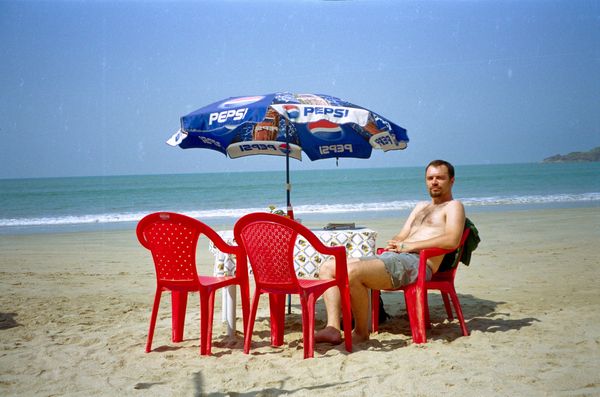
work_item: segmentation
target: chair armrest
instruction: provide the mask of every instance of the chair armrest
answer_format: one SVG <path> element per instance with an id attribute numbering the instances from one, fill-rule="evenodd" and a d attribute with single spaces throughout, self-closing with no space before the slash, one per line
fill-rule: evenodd
<path id="1" fill-rule="evenodd" d="M 429 258 L 438 256 L 443 255 L 454 252 L 457 248 L 448 249 L 436 248 L 428 248 L 420 251 L 420 255 L 423 256 L 428 259 Z"/>
<path id="2" fill-rule="evenodd" d="M 211 229 L 205 229 L 201 231 L 213 244 L 218 250 L 224 253 L 229 254 L 233 254 L 237 255 L 241 253 L 240 247 L 236 245 L 231 245 L 226 242 L 217 232 Z"/>
<path id="3" fill-rule="evenodd" d="M 343 277 L 339 279 L 348 280 L 347 271 L 347 252 L 345 246 L 326 246 L 313 232 L 306 228 L 301 234 L 315 250 L 321 254 L 333 256 L 335 258 L 336 270 L 336 278 Z"/>
<path id="4" fill-rule="evenodd" d="M 420 251 L 420 254 L 424 255 L 428 258 L 441 255 L 446 255 L 444 254 L 450 253 L 456 250 L 456 248 L 452 249 L 433 248 L 429 248 Z M 376 250 L 376 254 L 380 255 L 384 252 L 386 252 L 386 248 L 378 247 Z"/>

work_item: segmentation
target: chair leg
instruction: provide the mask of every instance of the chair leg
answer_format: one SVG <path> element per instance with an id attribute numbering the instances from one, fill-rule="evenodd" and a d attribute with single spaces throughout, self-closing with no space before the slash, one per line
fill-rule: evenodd
<path id="1" fill-rule="evenodd" d="M 340 292 L 342 311 L 342 319 L 344 327 L 344 337 L 345 347 L 347 352 L 352 352 L 352 316 L 350 294 L 349 289 L 342 286 L 338 285 Z"/>
<path id="2" fill-rule="evenodd" d="M 445 308 L 447 315 L 448 320 L 451 321 L 454 319 L 448 295 L 448 293 L 442 291 L 441 293 Z"/>
<path id="3" fill-rule="evenodd" d="M 286 294 L 269 294 L 270 312 L 271 336 L 271 346 L 279 346 L 283 345 L 284 336 L 285 316 L 285 302 Z"/>
<path id="4" fill-rule="evenodd" d="M 172 307 L 172 342 L 181 342 L 183 338 L 185 319 L 186 310 L 188 294 L 187 291 L 171 291 Z"/>
<path id="5" fill-rule="evenodd" d="M 460 323 L 461 328 L 463 336 L 468 336 L 469 332 L 466 326 L 463 313 L 462 310 L 458 297 L 455 291 L 454 290 L 450 292 L 450 294 L 451 298 L 454 305 L 455 310 Z"/>
<path id="6" fill-rule="evenodd" d="M 214 306 L 215 290 L 210 290 L 208 308 L 208 330 L 206 342 L 207 342 L 207 355 L 211 355 L 212 337 L 213 326 L 214 316 Z"/>
<path id="7" fill-rule="evenodd" d="M 300 294 L 301 311 L 302 321 L 303 337 L 304 349 L 304 359 L 314 357 L 314 303 L 311 307 L 311 298 L 309 294 L 308 298 L 305 294 Z"/>
<path id="8" fill-rule="evenodd" d="M 424 306 L 425 312 L 425 323 L 426 329 L 430 329 L 432 328 L 431 324 L 429 308 L 428 299 L 428 294 L 426 290 L 425 293 L 425 302 Z"/>
<path id="9" fill-rule="evenodd" d="M 251 342 L 253 329 L 256 316 L 257 309 L 260 296 L 260 292 L 256 290 L 253 298 L 252 305 L 244 337 L 244 353 L 249 354 Z"/>
<path id="10" fill-rule="evenodd" d="M 150 323 L 147 340 L 145 351 L 147 353 L 151 351 L 151 348 L 156 321 L 159 307 L 162 291 L 160 287 L 156 291 L 151 316 Z"/>
<path id="11" fill-rule="evenodd" d="M 426 304 L 425 298 L 426 290 L 413 286 L 415 287 L 409 288 L 405 291 L 405 295 L 407 310 L 409 314 L 409 318 L 413 342 L 417 344 L 424 343 L 426 342 L 425 306 Z"/>
<path id="12" fill-rule="evenodd" d="M 378 332 L 379 318 L 379 304 L 380 290 L 371 290 L 371 330 L 374 334 Z"/>
<path id="13" fill-rule="evenodd" d="M 248 324 L 250 311 L 250 299 L 249 284 L 242 282 L 240 285 L 240 293 L 241 297 L 242 313 L 243 331 L 245 332 Z"/>
<path id="14" fill-rule="evenodd" d="M 211 301 L 211 294 L 214 294 L 214 291 L 206 290 L 199 292 L 200 298 L 200 355 L 211 355 L 211 342 L 212 332 L 211 334 L 212 322 L 210 316 L 209 309 Z"/>

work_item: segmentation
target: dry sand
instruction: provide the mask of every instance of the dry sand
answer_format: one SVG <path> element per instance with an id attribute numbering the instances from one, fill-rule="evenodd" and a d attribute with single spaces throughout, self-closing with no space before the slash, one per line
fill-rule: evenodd
<path id="1" fill-rule="evenodd" d="M 151 354 L 143 353 L 155 283 L 150 254 L 138 244 L 133 231 L 12 236 L 0 236 L 0 396 L 110 395 L 241 396 L 316 395 L 370 396 L 405 395 L 424 396 L 445 395 L 478 396 L 490 395 L 553 396 L 600 396 L 600 299 L 599 290 L 600 208 L 471 213 L 483 239 L 468 268 L 461 265 L 457 278 L 457 287 L 471 336 L 462 337 L 457 322 L 447 323 L 439 295 L 430 294 L 432 325 L 426 345 L 413 345 L 401 294 L 383 294 L 386 308 L 393 316 L 370 341 L 356 346 L 350 355 L 341 346 L 317 345 L 314 359 L 303 360 L 300 313 L 297 301 L 286 321 L 285 345 L 279 348 L 269 347 L 268 314 L 263 304 L 255 327 L 251 355 L 242 354 L 242 333 L 227 338 L 225 325 L 220 322 L 220 293 L 216 303 L 212 357 L 199 356 L 199 321 L 197 297 L 190 299 L 184 342 L 170 343 L 170 299 L 163 299 Z M 378 231 L 381 242 L 398 231 L 402 218 L 360 222 Z M 211 254 L 202 253 L 201 271 L 212 273 Z M 319 303 L 317 328 L 323 325 L 323 304 Z"/>

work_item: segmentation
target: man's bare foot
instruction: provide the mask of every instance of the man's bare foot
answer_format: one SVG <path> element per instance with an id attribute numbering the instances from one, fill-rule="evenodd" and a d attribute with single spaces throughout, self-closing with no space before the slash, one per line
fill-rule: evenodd
<path id="1" fill-rule="evenodd" d="M 369 334 L 363 335 L 359 334 L 355 331 L 353 331 L 352 334 L 352 340 L 353 344 L 356 344 L 368 341 L 369 339 Z"/>
<path id="2" fill-rule="evenodd" d="M 315 343 L 329 343 L 335 345 L 340 344 L 342 341 L 341 335 L 341 331 L 331 326 L 328 326 L 323 329 L 315 333 Z"/>

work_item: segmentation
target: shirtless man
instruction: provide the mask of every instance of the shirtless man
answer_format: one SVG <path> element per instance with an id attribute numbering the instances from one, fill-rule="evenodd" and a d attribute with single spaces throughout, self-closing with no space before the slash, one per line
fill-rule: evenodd
<path id="1" fill-rule="evenodd" d="M 359 343 L 369 339 L 368 321 L 369 317 L 369 289 L 392 289 L 414 282 L 417 278 L 419 259 L 419 251 L 426 248 L 437 247 L 448 249 L 454 248 L 459 244 L 465 221 L 465 214 L 463 204 L 452 197 L 452 187 L 454 183 L 454 167 L 448 162 L 441 160 L 434 160 L 426 168 L 426 184 L 432 201 L 418 203 L 409 216 L 400 232 L 387 242 L 386 251 L 381 255 L 348 259 L 348 271 L 352 310 L 355 322 L 355 327 L 352 334 L 353 342 Z M 339 290 L 335 286 L 325 292 L 324 297 L 327 314 L 327 326 L 315 334 L 315 342 L 341 343 L 340 321 L 341 309 Z M 328 279 L 335 277 L 335 261 L 327 261 L 320 269 L 319 278 Z M 427 279 L 436 273 L 443 259 L 443 255 L 428 260 Z"/>

